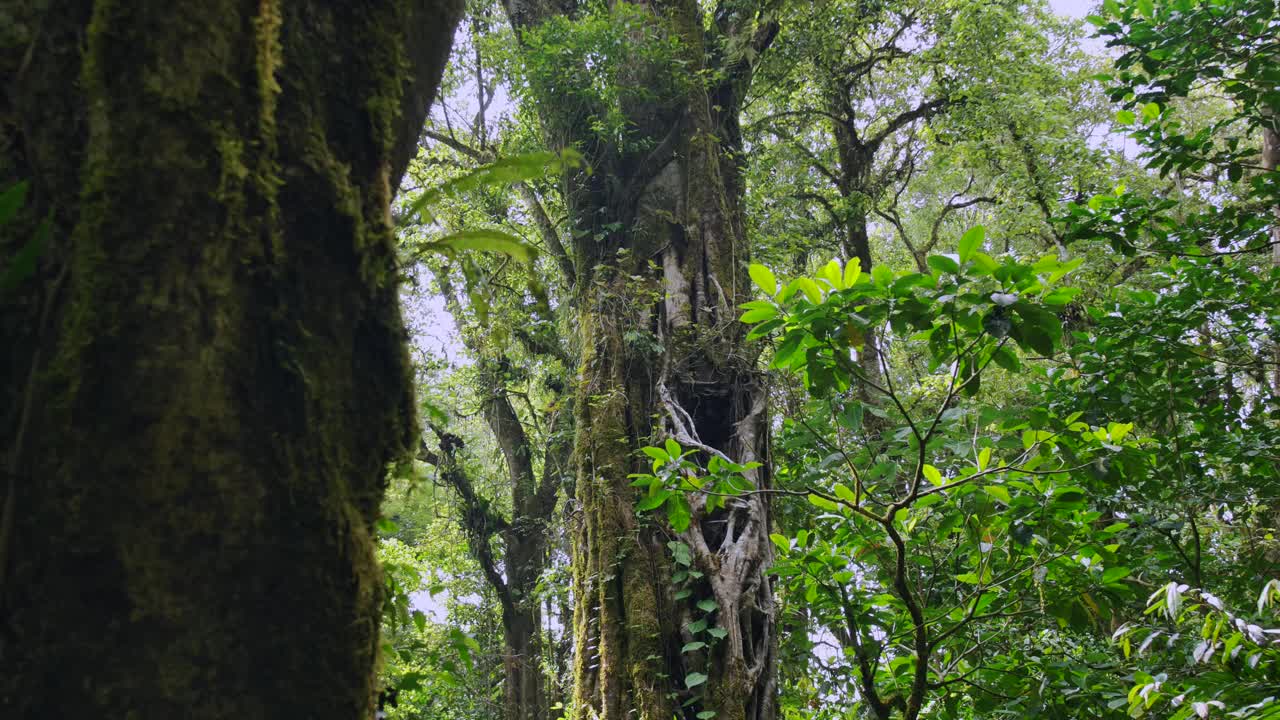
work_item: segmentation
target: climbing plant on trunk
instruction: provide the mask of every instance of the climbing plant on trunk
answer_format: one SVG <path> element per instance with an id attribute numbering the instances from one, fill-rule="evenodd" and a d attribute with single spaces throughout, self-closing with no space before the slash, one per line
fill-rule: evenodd
<path id="1" fill-rule="evenodd" d="M 574 531 L 575 656 L 573 709 L 577 718 L 666 720 L 671 717 L 770 718 L 776 716 L 772 591 L 766 572 L 770 556 L 767 507 L 761 496 L 746 497 L 712 513 L 703 508 L 673 507 L 669 527 L 637 521 L 629 475 L 643 468 L 638 449 L 665 434 L 701 451 L 703 461 L 720 453 L 746 463 L 765 457 L 764 394 L 735 309 L 748 295 L 746 268 L 749 255 L 741 215 L 739 112 L 757 60 L 778 31 L 765 2 L 721 2 L 708 18 L 695 1 L 614 3 L 607 11 L 589 3 L 511 0 L 504 5 L 520 40 L 526 93 L 536 108 L 544 136 L 552 147 L 577 147 L 591 167 L 566 174 L 562 192 L 570 215 L 580 366 L 575 412 L 578 522 Z M 670 545 L 692 552 L 687 561 L 699 578 L 687 594 L 674 588 Z M 713 628 L 724 634 L 712 644 L 700 633 Z M 766 474 L 752 470 L 754 481 L 765 485 Z"/>

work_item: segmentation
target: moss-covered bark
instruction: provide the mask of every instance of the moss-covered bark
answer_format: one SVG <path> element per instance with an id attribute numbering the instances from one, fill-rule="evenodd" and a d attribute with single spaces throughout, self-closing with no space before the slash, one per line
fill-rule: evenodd
<path id="1" fill-rule="evenodd" d="M 629 474 L 649 469 L 638 449 L 670 435 L 745 462 L 764 458 L 763 395 L 736 307 L 750 295 L 746 269 L 750 254 L 741 219 L 740 138 L 738 115 L 756 56 L 769 44 L 777 27 L 744 8 L 706 21 L 697 0 L 609 5 L 624 18 L 653 23 L 634 35 L 660 39 L 680 57 L 656 58 L 637 52 L 619 61 L 626 85 L 651 90 L 643 94 L 618 93 L 616 109 L 591 104 L 592 93 L 590 68 L 563 67 L 563 56 L 530 60 L 555 66 L 537 73 L 533 91 L 546 93 L 539 110 L 548 140 L 586 150 L 593 172 L 570 175 L 565 196 L 571 214 L 581 358 L 576 410 L 578 522 L 574 550 L 575 640 L 574 711 L 581 720 L 669 720 L 713 709 L 722 720 L 769 720 L 776 716 L 772 593 L 768 577 L 768 510 L 762 495 L 729 502 L 729 508 L 708 515 L 694 497 L 694 523 L 678 538 L 691 546 L 695 564 L 707 579 L 694 596 L 676 600 L 667 531 L 637 518 Z M 590 11 L 588 4 L 565 0 L 507 0 L 508 15 L 518 30 L 529 33 Z M 682 653 L 700 599 L 718 602 L 714 623 L 727 633 L 704 652 Z M 614 110 L 627 119 L 624 138 L 598 136 L 592 122 Z M 689 687 L 685 679 L 694 671 L 708 675 L 707 682 Z"/>
<path id="2" fill-rule="evenodd" d="M 15 412 L 3 418 L 6 522 L 0 528 L 0 715 L 7 717 L 365 717 L 373 694 L 381 582 L 369 532 L 382 495 L 384 467 L 417 436 L 394 276 L 388 204 L 443 66 L 460 1 L 340 3 L 229 0 L 0 3 L 0 17 L 16 18 L 15 32 L 0 38 L 0 75 L 13 80 L 0 108 L 0 184 L 27 178 L 33 193 L 18 234 L 49 213 L 54 229 L 37 274 L 4 299 L 0 325 L 16 343 L 6 350 L 0 388 Z M 10 234 L 0 245 L 7 252 L 22 240 Z"/>

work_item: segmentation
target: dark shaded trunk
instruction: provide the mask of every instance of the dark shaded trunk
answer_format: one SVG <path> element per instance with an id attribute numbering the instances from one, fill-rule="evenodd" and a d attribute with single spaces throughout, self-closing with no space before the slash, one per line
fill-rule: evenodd
<path id="1" fill-rule="evenodd" d="M 544 451 L 542 481 L 537 483 L 532 462 L 533 446 L 505 392 L 496 389 L 494 395 L 486 402 L 485 415 L 505 458 L 512 490 L 513 519 L 504 533 L 504 567 L 506 571 L 506 585 L 502 587 L 504 636 L 506 642 L 505 673 L 505 717 L 509 720 L 542 720 L 547 717 L 548 707 L 541 661 L 543 644 L 541 605 L 535 592 L 538 581 L 547 565 L 551 522 L 563 473 L 569 472 L 567 426 L 570 410 L 562 410 L 551 421 L 553 438 Z"/>
<path id="2" fill-rule="evenodd" d="M 280 3 L 275 1 L 139 2 L 4 2 L 0 70 L 8 93 L 0 102 L 0 183 L 30 180 L 28 207 L 0 242 L 7 259 L 46 215 L 52 228 L 35 274 L 6 293 L 0 312 L 3 405 L 21 410 L 3 418 L 5 487 L 0 552 L 0 715 L 10 717 L 362 718 L 371 711 L 382 585 L 370 531 L 383 493 L 385 468 L 417 435 L 397 290 L 389 206 L 443 67 L 461 2 Z"/>
<path id="3" fill-rule="evenodd" d="M 863 272 L 869 273 L 873 266 L 868 229 L 868 218 L 872 210 L 876 192 L 872 185 L 872 170 L 881 140 L 866 140 L 860 136 L 857 124 L 857 114 L 850 102 L 851 86 L 835 82 L 829 92 L 828 107 L 833 117 L 831 124 L 837 159 L 836 175 L 838 192 L 843 200 L 843 251 L 846 260 L 857 259 Z M 883 384 L 878 332 L 866 332 L 863 346 L 858 351 L 859 366 L 867 379 L 878 385 Z M 879 395 L 866 383 L 858 383 L 859 400 L 874 404 L 879 402 Z M 868 429 L 879 429 L 879 419 L 868 414 Z"/>
<path id="4" fill-rule="evenodd" d="M 771 42 L 777 26 L 757 22 L 750 11 L 719 15 L 708 29 L 697 1 L 642 3 L 657 33 L 678 39 L 683 67 L 631 62 L 625 70 L 631 87 L 676 88 L 664 96 L 620 101 L 630 137 L 622 145 L 594 134 L 591 119 L 606 112 L 585 102 L 565 103 L 550 87 L 540 110 L 545 133 L 553 146 L 573 145 L 586 150 L 594 172 L 567 176 L 564 193 L 573 225 L 576 311 L 580 330 L 581 366 L 575 411 L 578 521 L 574 529 L 574 711 L 583 720 L 668 720 L 712 709 L 720 720 L 771 720 L 777 713 L 773 595 L 766 571 L 771 558 L 767 506 L 762 495 L 730 501 L 728 508 L 709 515 L 693 496 L 694 523 L 678 539 L 689 546 L 694 567 L 705 575 L 690 598 L 676 600 L 668 533 L 636 514 L 629 474 L 649 469 L 638 450 L 667 436 L 741 462 L 765 459 L 764 394 L 736 309 L 752 295 L 746 269 L 750 254 L 742 224 L 738 112 L 752 72 L 751 60 L 721 56 L 731 37 L 756 55 Z M 508 14 L 517 30 L 535 32 L 548 19 L 578 12 L 575 1 L 507 0 Z M 709 624 L 726 632 L 702 651 L 680 652 L 694 638 L 687 626 L 705 615 L 694 604 L 710 598 L 718 604 Z M 721 72 L 710 87 L 694 81 L 705 70 Z M 591 75 L 567 67 L 562 82 Z M 751 472 L 753 482 L 767 485 L 767 473 Z M 694 672 L 708 676 L 704 684 L 686 682 Z"/>

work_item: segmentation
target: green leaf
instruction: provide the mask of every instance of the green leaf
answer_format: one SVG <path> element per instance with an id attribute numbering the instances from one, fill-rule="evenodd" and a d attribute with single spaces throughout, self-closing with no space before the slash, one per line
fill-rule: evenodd
<path id="1" fill-rule="evenodd" d="M 818 508 L 832 512 L 838 512 L 840 508 L 839 504 L 811 492 L 808 496 L 809 502 Z"/>
<path id="2" fill-rule="evenodd" d="M 958 248 L 958 256 L 961 263 L 967 262 L 976 250 L 981 246 L 985 239 L 985 226 L 979 225 L 969 229 L 964 233 L 960 240 Z"/>
<path id="3" fill-rule="evenodd" d="M 974 251 L 971 256 L 974 268 L 984 275 L 991 275 L 999 266 L 991 256 L 985 253 L 978 251 Z"/>
<path id="4" fill-rule="evenodd" d="M 988 466 L 992 452 L 992 447 L 984 447 L 980 452 L 978 458 L 978 469 L 982 471 L 986 470 Z"/>
<path id="5" fill-rule="evenodd" d="M 1069 287 L 1064 288 L 1057 288 L 1049 292 L 1042 298 L 1042 302 L 1049 305 L 1065 305 L 1071 302 L 1080 292 L 1080 288 Z"/>
<path id="6" fill-rule="evenodd" d="M 636 509 L 641 512 L 651 511 L 663 505 L 674 493 L 669 490 L 661 490 L 653 494 L 643 497 L 636 505 Z"/>
<path id="7" fill-rule="evenodd" d="M 708 634 L 718 639 L 722 639 L 727 636 L 728 632 L 726 629 L 719 627 L 715 627 L 707 630 Z"/>
<path id="8" fill-rule="evenodd" d="M 772 304 L 762 307 L 754 307 L 743 314 L 740 318 L 740 322 L 748 324 L 753 324 L 758 323 L 776 318 L 778 314 L 778 308 Z"/>
<path id="9" fill-rule="evenodd" d="M 712 612 L 718 608 L 718 603 L 713 599 L 708 598 L 701 600 L 697 603 L 697 607 L 705 612 Z"/>
<path id="10" fill-rule="evenodd" d="M 1122 110 L 1116 113 L 1116 122 L 1121 125 L 1129 125 L 1134 123 L 1136 119 L 1135 113 L 1129 110 Z"/>
<path id="11" fill-rule="evenodd" d="M 790 548 L 790 541 L 786 536 L 776 533 L 772 533 L 769 537 L 776 547 L 783 552 L 787 552 Z"/>
<path id="12" fill-rule="evenodd" d="M 1104 570 L 1101 580 L 1102 584 L 1110 584 L 1118 581 L 1130 575 L 1132 571 L 1126 567 L 1111 567 Z"/>
<path id="13" fill-rule="evenodd" d="M 706 643 L 701 641 L 696 641 L 685 644 L 681 649 L 681 654 L 695 651 L 706 647 Z"/>
<path id="14" fill-rule="evenodd" d="M 825 280 L 836 290 L 843 290 L 845 286 L 843 282 L 841 267 L 838 261 L 832 260 L 820 269 L 817 274 L 819 278 Z"/>
<path id="15" fill-rule="evenodd" d="M 809 301 L 816 305 L 822 303 L 822 293 L 820 287 L 811 278 L 798 278 L 793 282 Z"/>
<path id="16" fill-rule="evenodd" d="M 748 272 L 753 282 L 769 296 L 777 295 L 778 285 L 776 277 L 772 271 L 767 267 L 763 265 L 754 263 L 749 265 Z"/>
<path id="17" fill-rule="evenodd" d="M 19 286 L 22 282 L 35 273 L 38 266 L 38 260 L 46 244 L 51 231 L 52 223 L 47 217 L 40 224 L 31 238 L 21 247 L 8 264 L 0 273 L 0 292 L 6 292 Z"/>
<path id="18" fill-rule="evenodd" d="M 641 451 L 652 459 L 664 462 L 668 460 L 671 457 L 664 449 L 651 446 L 641 447 Z"/>
<path id="19" fill-rule="evenodd" d="M 666 503 L 666 511 L 667 517 L 673 531 L 681 533 L 688 529 L 691 521 L 691 510 L 687 500 L 682 493 L 673 493 Z"/>
<path id="20" fill-rule="evenodd" d="M 709 677 L 703 673 L 693 672 L 686 675 L 685 680 L 687 688 L 692 688 L 704 684 Z"/>
<path id="21" fill-rule="evenodd" d="M 1077 487 L 1065 487 L 1055 490 L 1054 497 L 1054 501 L 1066 504 L 1074 504 L 1083 502 L 1086 496 L 1085 490 Z"/>
<path id="22" fill-rule="evenodd" d="M 936 486 L 940 486 L 945 483 L 940 472 L 936 467 L 928 464 L 925 464 L 921 466 L 921 471 L 924 477 L 932 484 Z"/>
<path id="23" fill-rule="evenodd" d="M 674 459 L 679 457 L 682 452 L 682 447 L 677 441 L 671 438 L 666 438 L 664 445 L 666 450 L 670 457 Z"/>
<path id="24" fill-rule="evenodd" d="M 496 252 L 508 255 L 519 261 L 528 264 L 536 254 L 535 249 L 523 240 L 507 233 L 490 229 L 473 229 L 450 234 L 423 245 L 422 249 L 430 251 L 473 251 Z"/>
<path id="25" fill-rule="evenodd" d="M 971 573 L 965 573 L 955 576 L 955 579 L 960 582 L 968 584 L 978 584 L 980 581 L 978 574 L 970 572 Z"/>
<path id="26" fill-rule="evenodd" d="M 857 282 L 861 274 L 860 259 L 855 257 L 848 261 L 845 266 L 843 273 L 843 280 L 845 289 L 851 287 Z"/>
<path id="27" fill-rule="evenodd" d="M 718 711 L 712 710 L 705 710 L 696 714 L 697 720 L 710 720 L 716 717 Z"/>
<path id="28" fill-rule="evenodd" d="M 1004 487 L 996 485 L 989 485 L 981 487 L 985 493 L 1006 505 L 1011 505 L 1011 497 L 1009 491 Z"/>
<path id="29" fill-rule="evenodd" d="M 784 318 L 777 318 L 757 325 L 748 332 L 745 339 L 749 341 L 763 337 L 785 324 Z"/>
<path id="30" fill-rule="evenodd" d="M 11 220 L 24 205 L 29 184 L 25 180 L 12 185 L 0 192 L 0 225 L 5 224 Z"/>
<path id="31" fill-rule="evenodd" d="M 856 433 L 861 427 L 863 422 L 864 412 L 864 408 L 863 403 L 855 400 L 848 400 L 845 404 L 839 416 L 840 423 L 847 429 Z"/>
<path id="32" fill-rule="evenodd" d="M 851 504 L 855 504 L 856 500 L 854 492 L 849 488 L 843 484 L 837 483 L 833 489 L 835 495 L 840 499 Z"/>
<path id="33" fill-rule="evenodd" d="M 1010 372 L 1018 372 L 1021 368 L 1020 362 L 1015 352 L 1008 347 L 1000 346 L 992 353 L 992 359 L 996 365 Z"/>
<path id="34" fill-rule="evenodd" d="M 949 257 L 941 255 L 932 255 L 927 258 L 927 265 L 939 274 L 956 274 L 960 272 L 960 265 L 953 259 Z"/>
<path id="35" fill-rule="evenodd" d="M 429 216 L 428 210 L 447 195 L 456 195 L 470 190 L 506 185 L 540 178 L 548 174 L 557 174 L 567 169 L 585 166 L 581 153 L 567 148 L 559 152 L 535 152 L 502 159 L 474 170 L 464 175 L 425 192 L 410 204 L 406 210 L 403 223 L 414 222 L 420 214 Z"/>

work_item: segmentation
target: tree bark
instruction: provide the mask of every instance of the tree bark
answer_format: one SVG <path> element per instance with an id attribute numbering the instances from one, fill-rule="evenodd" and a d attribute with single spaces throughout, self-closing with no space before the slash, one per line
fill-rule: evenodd
<path id="1" fill-rule="evenodd" d="M 1275 112 L 1265 114 L 1265 119 L 1274 125 L 1269 127 L 1264 125 L 1263 129 L 1262 156 L 1262 164 L 1265 171 L 1274 173 L 1280 166 L 1280 123 Z M 1274 222 L 1270 233 L 1272 267 L 1280 267 L 1280 205 L 1273 207 Z M 1272 392 L 1275 396 L 1280 397 L 1280 340 L 1276 340 L 1277 345 L 1272 358 L 1275 363 L 1271 372 Z"/>
<path id="2" fill-rule="evenodd" d="M 5 406 L 21 409 L 4 417 L 4 512 L 0 530 L 0 715 L 12 717 L 364 718 L 371 713 L 382 585 L 370 531 L 384 490 L 385 467 L 417 438 L 413 396 L 398 301 L 389 205 L 442 72 L 461 0 L 377 1 L 355 5 L 309 1 L 108 2 L 3 0 L 0 16 L 15 22 L 0 37 L 0 70 L 8 92 L 0 101 L 0 184 L 29 180 L 28 204 L 0 242 L 7 258 L 46 216 L 52 226 L 36 272 L 2 298 L 0 328 L 7 340 L 0 381 Z"/>
<path id="3" fill-rule="evenodd" d="M 627 3 L 644 9 L 657 33 L 677 39 L 683 67 L 628 60 L 623 72 L 630 87 L 681 88 L 660 98 L 620 99 L 630 138 L 619 144 L 593 132 L 588 87 L 567 103 L 549 87 L 539 109 L 544 130 L 552 146 L 574 145 L 586 151 L 593 172 L 574 172 L 566 178 L 564 192 L 572 223 L 575 295 L 581 357 L 575 413 L 578 521 L 574 529 L 574 717 L 584 720 L 667 720 L 713 709 L 720 720 L 770 720 L 777 716 L 773 593 L 766 571 L 771 558 L 768 509 L 763 494 L 730 501 L 726 509 L 708 514 L 695 496 L 691 527 L 674 539 L 689 546 L 694 567 L 704 575 L 689 598 L 676 600 L 668 531 L 636 515 L 629 474 L 649 470 L 638 450 L 667 434 L 683 442 L 745 462 L 765 460 L 764 390 L 736 308 L 752 295 L 746 271 L 750 253 L 741 218 L 740 135 L 738 112 L 753 69 L 754 55 L 724 56 L 730 35 L 757 55 L 767 47 L 777 28 L 748 12 L 718 13 L 708 29 L 696 0 Z M 507 0 L 508 16 L 518 32 L 536 32 L 548 19 L 574 17 L 580 9 L 573 0 Z M 726 632 L 704 650 L 681 652 L 694 637 L 688 625 L 707 614 L 694 604 L 710 598 L 718 604 L 709 624 Z M 558 83 L 592 76 L 582 68 L 566 68 Z M 767 472 L 749 472 L 756 485 L 767 485 Z"/>

